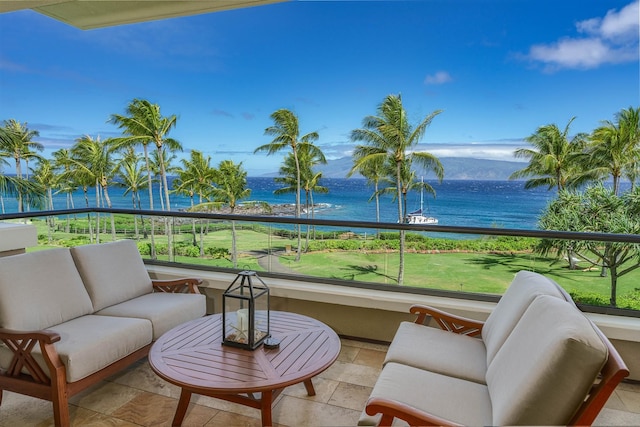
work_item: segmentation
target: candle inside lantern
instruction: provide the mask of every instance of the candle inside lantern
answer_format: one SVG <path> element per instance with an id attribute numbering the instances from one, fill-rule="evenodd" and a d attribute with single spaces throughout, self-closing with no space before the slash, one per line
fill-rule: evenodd
<path id="1" fill-rule="evenodd" d="M 245 338 L 248 334 L 249 326 L 248 324 L 249 320 L 249 316 L 248 309 L 239 309 L 237 312 L 237 327 L 241 335 L 245 336 Z"/>

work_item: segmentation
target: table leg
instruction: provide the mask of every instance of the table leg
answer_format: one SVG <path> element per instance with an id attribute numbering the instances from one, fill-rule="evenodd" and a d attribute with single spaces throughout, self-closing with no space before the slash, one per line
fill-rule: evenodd
<path id="1" fill-rule="evenodd" d="M 270 391 L 263 391 L 261 395 L 261 416 L 262 426 L 272 426 L 272 412 L 273 396 L 273 392 L 269 390 Z"/>
<path id="2" fill-rule="evenodd" d="M 305 387 L 308 394 L 308 396 L 315 396 L 316 393 L 313 385 L 311 379 L 308 379 L 304 381 L 304 383 Z"/>
<path id="3" fill-rule="evenodd" d="M 183 388 L 180 396 L 178 406 L 171 426 L 177 427 L 175 426 L 181 426 L 183 420 L 187 410 L 190 400 L 191 396 L 191 392 Z"/>

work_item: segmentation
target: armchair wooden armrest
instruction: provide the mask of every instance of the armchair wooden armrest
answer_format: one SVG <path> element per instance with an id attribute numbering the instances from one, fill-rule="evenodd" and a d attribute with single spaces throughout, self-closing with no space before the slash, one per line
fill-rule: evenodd
<path id="1" fill-rule="evenodd" d="M 431 316 L 441 328 L 441 329 L 456 333 L 475 337 L 480 335 L 484 324 L 484 322 L 452 314 L 432 307 L 421 305 L 414 305 L 410 307 L 410 313 L 419 315 L 414 322 L 418 324 L 424 324 L 427 316 Z"/>
<path id="2" fill-rule="evenodd" d="M 444 419 L 398 401 L 379 397 L 373 397 L 368 400 L 365 410 L 367 414 L 372 416 L 378 414 L 382 414 L 382 418 L 378 426 L 391 426 L 395 417 L 403 420 L 411 426 L 460 426 L 460 424 L 454 423 L 449 420 Z"/>
<path id="3" fill-rule="evenodd" d="M 0 328 L 0 340 L 13 352 L 13 357 L 8 367 L 2 374 L 8 377 L 19 377 L 23 374 L 23 370 L 28 371 L 35 383 L 48 384 L 54 376 L 54 372 L 61 370 L 64 375 L 63 365 L 53 344 L 61 340 L 59 333 L 47 330 L 27 331 L 19 331 L 2 328 Z M 32 352 L 33 348 L 39 344 L 42 352 L 51 374 L 47 375 L 33 357 Z"/>
<path id="4" fill-rule="evenodd" d="M 192 278 L 180 278 L 182 279 L 160 280 L 152 280 L 153 287 L 155 292 L 176 293 L 183 293 L 187 290 L 187 293 L 200 294 L 198 287 L 202 284 L 202 279 Z"/>

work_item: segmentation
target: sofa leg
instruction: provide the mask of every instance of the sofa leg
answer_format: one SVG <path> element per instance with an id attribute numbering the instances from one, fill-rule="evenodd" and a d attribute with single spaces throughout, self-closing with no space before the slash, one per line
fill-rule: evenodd
<path id="1" fill-rule="evenodd" d="M 68 427 L 70 424 L 70 417 L 67 397 L 65 392 L 65 396 L 59 396 L 52 401 L 53 407 L 55 427 Z"/>

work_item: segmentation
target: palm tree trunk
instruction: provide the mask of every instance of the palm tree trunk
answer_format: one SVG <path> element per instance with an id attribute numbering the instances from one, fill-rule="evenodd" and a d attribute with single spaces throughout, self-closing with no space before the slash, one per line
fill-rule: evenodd
<path id="1" fill-rule="evenodd" d="M 99 212 L 96 212 L 96 243 L 100 243 L 101 218 Z M 101 201 L 101 188 L 99 185 L 98 181 L 96 179 L 95 193 L 96 191 L 96 207 L 99 207 L 98 208 L 102 206 Z"/>
<path id="2" fill-rule="evenodd" d="M 18 204 L 18 212 L 20 213 L 24 211 L 23 198 L 22 191 L 20 187 L 17 188 Z M 19 157 L 15 159 L 16 163 L 16 174 L 17 178 L 21 179 L 22 178 L 20 157 L 19 159 Z"/>
<path id="3" fill-rule="evenodd" d="M 299 161 L 296 149 L 294 147 L 293 151 L 296 167 L 296 219 L 300 219 L 301 201 L 301 174 Z M 297 249 L 295 261 L 299 263 L 301 256 L 301 228 L 299 222 L 296 226 L 297 230 Z"/>
<path id="4" fill-rule="evenodd" d="M 376 180 L 374 184 L 375 195 L 376 211 L 376 222 L 380 223 L 380 209 L 379 194 L 378 181 Z M 380 237 L 379 229 L 376 229 L 376 238 Z"/>
<path id="5" fill-rule="evenodd" d="M 404 262 L 405 240 L 405 230 L 400 230 L 399 255 L 398 280 L 398 285 L 401 286 L 403 285 L 404 270 Z M 397 191 L 399 223 L 402 223 L 404 215 L 403 210 L 402 202 L 401 179 L 401 163 L 397 161 L 396 165 L 396 169 Z"/>
<path id="6" fill-rule="evenodd" d="M 200 256 L 204 258 L 204 232 L 203 228 L 204 225 L 202 220 L 200 220 L 200 228 L 199 232 L 200 240 Z M 203 193 L 199 192 L 199 204 L 202 204 L 202 194 Z M 208 226 L 208 220 L 207 218 L 206 222 L 207 228 Z"/>
<path id="7" fill-rule="evenodd" d="M 149 160 L 147 144 L 143 144 L 143 148 L 146 168 L 147 172 L 148 181 L 149 201 L 150 205 L 149 209 L 154 210 L 152 181 L 150 164 Z M 150 255 L 152 260 L 155 260 L 157 257 L 155 248 L 155 244 L 154 235 L 155 231 L 154 216 L 151 216 L 150 221 Z"/>
<path id="8" fill-rule="evenodd" d="M 192 217 L 192 232 L 193 238 L 192 242 L 193 246 L 197 246 L 196 235 L 196 219 Z M 192 210 L 193 210 L 194 205 L 194 201 L 193 192 L 190 192 L 190 202 Z"/>
<path id="9" fill-rule="evenodd" d="M 161 177 L 166 203 L 166 210 L 171 211 L 167 178 L 166 173 L 164 162 L 162 154 L 162 150 L 161 146 L 157 146 L 158 151 L 158 155 L 160 166 L 160 171 Z M 165 224 L 166 224 L 167 241 L 168 245 L 169 262 L 172 262 L 174 259 L 172 244 L 173 239 L 172 232 L 172 224 L 168 219 Z"/>
<path id="10" fill-rule="evenodd" d="M 89 229 L 90 243 L 94 243 L 92 224 L 91 218 L 89 213 L 87 213 L 87 220 Z M 86 207 L 89 208 L 88 188 L 85 186 L 83 186 L 83 192 L 84 194 Z"/>
<path id="11" fill-rule="evenodd" d="M 104 196 L 107 203 L 108 208 L 112 208 L 111 200 L 110 200 L 108 192 L 108 187 L 105 183 L 106 179 L 103 179 L 102 183 Z M 112 241 L 115 241 L 116 239 L 115 222 L 113 213 L 110 213 L 111 227 L 112 237 Z"/>
<path id="12" fill-rule="evenodd" d="M 135 214 L 133 215 L 134 219 L 134 233 L 136 241 L 139 240 L 138 217 Z M 132 196 L 132 204 L 134 211 L 136 208 L 136 199 L 135 201 L 137 191 L 133 191 L 131 192 Z"/>
<path id="13" fill-rule="evenodd" d="M 232 229 L 232 260 L 233 268 L 237 268 L 237 255 L 236 238 L 236 234 L 235 221 L 233 220 L 231 221 Z M 231 208 L 231 215 L 233 215 L 234 214 L 235 206 Z"/>
<path id="14" fill-rule="evenodd" d="M 305 200 L 306 214 L 306 218 L 309 219 L 310 213 L 310 209 L 313 209 L 312 205 L 310 208 L 309 199 L 310 201 L 309 191 L 305 189 Z M 304 252 L 308 252 L 309 245 L 310 231 L 310 226 L 308 223 L 306 227 L 305 247 Z"/>

